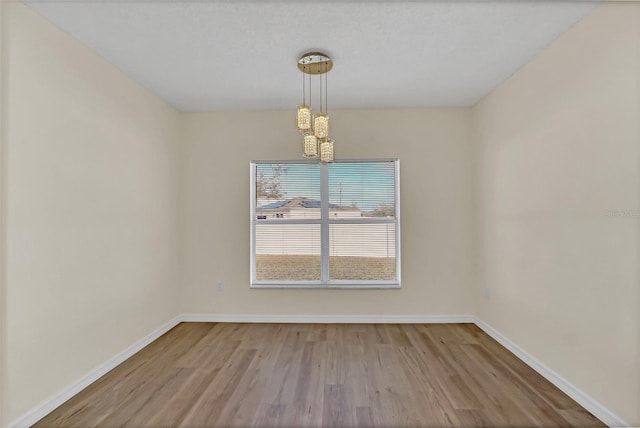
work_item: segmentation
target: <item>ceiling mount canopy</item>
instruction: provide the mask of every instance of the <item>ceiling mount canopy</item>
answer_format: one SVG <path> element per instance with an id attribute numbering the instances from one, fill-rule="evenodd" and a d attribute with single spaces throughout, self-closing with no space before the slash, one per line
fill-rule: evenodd
<path id="1" fill-rule="evenodd" d="M 331 70 L 333 66 L 333 63 L 331 59 L 327 54 L 320 52 L 308 52 L 303 55 L 298 61 L 298 67 L 301 72 L 308 74 L 323 74 Z"/>

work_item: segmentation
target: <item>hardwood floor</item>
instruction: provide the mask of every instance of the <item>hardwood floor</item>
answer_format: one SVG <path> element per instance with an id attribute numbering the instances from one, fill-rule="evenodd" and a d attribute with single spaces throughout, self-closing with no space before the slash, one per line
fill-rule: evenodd
<path id="1" fill-rule="evenodd" d="M 344 324 L 251 324 L 182 323 L 106 375 L 37 423 L 36 427 L 63 426 L 239 426 L 319 426 L 328 426 L 519 427 L 605 427 L 602 423 L 472 324 L 396 325 Z"/>

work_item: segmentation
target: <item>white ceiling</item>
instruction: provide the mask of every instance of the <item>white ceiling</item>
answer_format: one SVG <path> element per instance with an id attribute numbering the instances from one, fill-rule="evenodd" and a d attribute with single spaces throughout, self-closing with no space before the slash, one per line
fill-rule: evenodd
<path id="1" fill-rule="evenodd" d="M 305 0 L 255 1 L 53 0 L 25 0 L 29 6 L 181 111 L 291 109 L 301 102 L 302 75 L 296 67 L 297 57 L 309 50 L 323 50 L 334 58 L 334 68 L 329 74 L 329 108 L 381 108 L 473 105 L 589 12 L 598 3 L 593 1 L 399 1 L 318 1 Z"/>

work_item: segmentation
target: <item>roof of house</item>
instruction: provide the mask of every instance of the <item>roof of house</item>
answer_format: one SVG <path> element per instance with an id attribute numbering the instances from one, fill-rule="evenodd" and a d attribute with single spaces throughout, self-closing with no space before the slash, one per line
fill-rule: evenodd
<path id="1" fill-rule="evenodd" d="M 319 200 L 310 199 L 302 197 L 295 198 L 274 202 L 258 207 L 258 209 L 281 209 L 304 208 L 321 208 L 320 203 L 321 204 Z M 330 209 L 342 210 L 358 210 L 358 208 L 350 206 L 342 206 L 335 204 L 330 203 L 329 206 Z"/>

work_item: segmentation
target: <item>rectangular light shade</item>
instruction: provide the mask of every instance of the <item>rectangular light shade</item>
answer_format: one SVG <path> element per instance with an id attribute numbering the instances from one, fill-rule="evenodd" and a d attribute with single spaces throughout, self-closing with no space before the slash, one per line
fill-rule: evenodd
<path id="1" fill-rule="evenodd" d="M 306 105 L 299 105 L 297 112 L 297 116 L 296 123 L 298 130 L 303 131 L 310 131 L 312 126 L 312 121 L 311 108 Z"/>
<path id="2" fill-rule="evenodd" d="M 303 140 L 303 156 L 306 157 L 313 158 L 318 156 L 318 143 L 317 139 L 313 134 L 309 133 L 304 135 Z"/>
<path id="3" fill-rule="evenodd" d="M 314 134 L 318 139 L 327 138 L 329 134 L 329 117 L 325 114 L 319 114 L 315 116 L 314 123 Z"/>
<path id="4" fill-rule="evenodd" d="M 332 140 L 328 139 L 320 143 L 320 162 L 332 162 L 334 159 L 334 145 Z"/>

